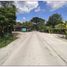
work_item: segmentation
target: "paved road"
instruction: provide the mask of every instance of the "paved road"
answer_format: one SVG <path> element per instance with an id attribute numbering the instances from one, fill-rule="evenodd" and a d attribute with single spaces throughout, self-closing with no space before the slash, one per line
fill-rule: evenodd
<path id="1" fill-rule="evenodd" d="M 16 42 L 15 45 L 17 44 L 19 46 L 15 46 L 15 48 L 7 58 L 7 59 L 3 61 L 1 65 L 67 65 L 67 52 L 66 54 L 67 46 L 67 42 L 66 41 L 56 37 L 55 35 L 46 33 L 42 33 L 34 31 L 35 32 L 31 32 L 25 33 L 27 35 L 23 35 L 25 36 L 24 39 L 22 35 L 24 34 L 22 34 L 20 35 L 19 42 L 18 40 L 14 41 Z"/>

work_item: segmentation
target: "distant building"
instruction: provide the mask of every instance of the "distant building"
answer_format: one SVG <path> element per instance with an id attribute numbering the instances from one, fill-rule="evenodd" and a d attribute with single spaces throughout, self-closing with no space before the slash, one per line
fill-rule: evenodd
<path id="1" fill-rule="evenodd" d="M 26 27 L 22 27 L 21 30 L 22 32 L 26 32 L 27 30 L 27 28 Z"/>

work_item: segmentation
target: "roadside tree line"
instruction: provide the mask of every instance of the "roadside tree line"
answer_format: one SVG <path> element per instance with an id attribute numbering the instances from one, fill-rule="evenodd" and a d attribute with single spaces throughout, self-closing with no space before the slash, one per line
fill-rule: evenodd
<path id="1" fill-rule="evenodd" d="M 54 33 L 61 34 L 65 34 L 67 38 L 67 21 L 63 21 L 63 19 L 61 15 L 57 13 L 54 14 L 50 16 L 49 17 L 47 22 L 45 19 L 37 17 L 34 17 L 29 21 L 24 22 L 20 23 L 21 26 L 26 27 L 30 29 L 29 31 L 35 30 L 43 32 Z"/>
<path id="2" fill-rule="evenodd" d="M 13 27 L 16 22 L 16 8 L 14 4 L 13 3 L 15 2 L 11 1 L 0 1 L 0 37 L 2 37 L 6 35 L 11 35 L 12 33 L 12 31 Z"/>
<path id="3" fill-rule="evenodd" d="M 46 29 L 50 32 L 48 33 L 53 33 L 62 34 L 66 35 L 66 39 L 67 37 L 67 21 L 63 21 L 63 19 L 61 15 L 56 13 L 57 14 L 52 14 L 54 15 L 50 16 L 46 24 L 47 27 L 48 25 L 48 29 Z"/>

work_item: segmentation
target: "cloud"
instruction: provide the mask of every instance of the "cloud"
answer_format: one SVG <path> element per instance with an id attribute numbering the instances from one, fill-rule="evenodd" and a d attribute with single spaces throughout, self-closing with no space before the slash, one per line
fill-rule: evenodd
<path id="1" fill-rule="evenodd" d="M 15 1 L 15 4 L 17 8 L 17 13 L 28 13 L 34 9 L 35 9 L 35 12 L 44 11 L 46 10 L 44 9 L 41 10 L 39 6 L 39 5 L 38 1 L 40 0 L 32 0 L 34 1 L 30 0 L 25 1 L 27 0 L 23 1 Z M 50 8 L 50 11 L 53 11 L 58 9 L 64 6 L 67 2 L 66 0 L 58 0 L 60 1 L 56 0 L 41 0 L 45 2 L 44 3 L 46 2 L 47 6 L 51 7 Z"/>
<path id="2" fill-rule="evenodd" d="M 31 1 L 32 2 L 26 1 L 15 1 L 16 9 L 17 7 L 18 12 L 23 13 L 27 13 L 36 8 L 37 8 L 38 4 L 38 2 L 34 1 L 33 2 Z"/>
<path id="3" fill-rule="evenodd" d="M 38 12 L 44 12 L 46 10 L 39 7 L 41 6 L 39 6 L 33 11 Z"/>
<path id="4" fill-rule="evenodd" d="M 35 9 L 35 12 L 37 12 L 41 11 L 40 7 L 39 7 Z"/>
<path id="5" fill-rule="evenodd" d="M 26 20 L 26 18 L 24 17 L 21 19 Z"/>
<path id="6" fill-rule="evenodd" d="M 22 22 L 22 20 L 15 20 L 18 22 Z"/>
<path id="7" fill-rule="evenodd" d="M 20 19 L 16 19 L 17 23 L 18 22 L 26 21 L 26 17 L 22 17 L 21 21 Z"/>
<path id="8" fill-rule="evenodd" d="M 67 1 L 63 1 L 59 0 L 60 1 L 55 0 L 53 1 L 47 0 L 46 2 L 49 7 L 50 5 L 51 11 L 52 11 L 56 10 L 64 6 L 67 2 Z"/>
<path id="9" fill-rule="evenodd" d="M 51 1 L 55 2 L 53 1 L 59 1 L 64 2 L 62 1 L 67 1 L 67 0 L 41 0 L 44 1 L 48 1 L 53 2 Z"/>

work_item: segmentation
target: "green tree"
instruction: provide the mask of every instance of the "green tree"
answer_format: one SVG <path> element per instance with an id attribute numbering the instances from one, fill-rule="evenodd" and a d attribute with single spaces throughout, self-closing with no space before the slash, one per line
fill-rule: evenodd
<path id="1" fill-rule="evenodd" d="M 32 22 L 27 21 L 22 23 L 22 27 L 27 27 L 27 29 L 32 30 Z"/>
<path id="2" fill-rule="evenodd" d="M 38 30 L 44 27 L 42 27 L 43 25 L 45 25 L 45 20 L 41 18 L 38 17 L 34 17 L 31 19 L 31 21 L 33 25 L 33 29 Z M 41 26 L 41 27 L 40 26 Z"/>
<path id="3" fill-rule="evenodd" d="M 0 1 L 1 6 L 0 9 L 0 29 L 1 27 L 0 33 L 3 34 L 8 33 L 6 32 L 11 33 L 12 33 L 13 25 L 15 24 L 16 20 L 16 8 L 13 3 L 13 1 Z"/>
<path id="4" fill-rule="evenodd" d="M 65 21 L 65 30 L 66 40 L 67 38 L 67 21 Z"/>
<path id="5" fill-rule="evenodd" d="M 54 28 L 56 27 L 54 26 L 60 23 L 64 23 L 62 22 L 62 18 L 61 15 L 56 13 L 57 14 L 54 14 L 51 16 L 49 18 L 46 25 L 51 26 Z"/>
<path id="6" fill-rule="evenodd" d="M 55 27 L 55 28 L 60 29 L 65 29 L 66 27 L 65 28 L 65 23 L 59 23 L 61 24 L 57 24 Z"/>

